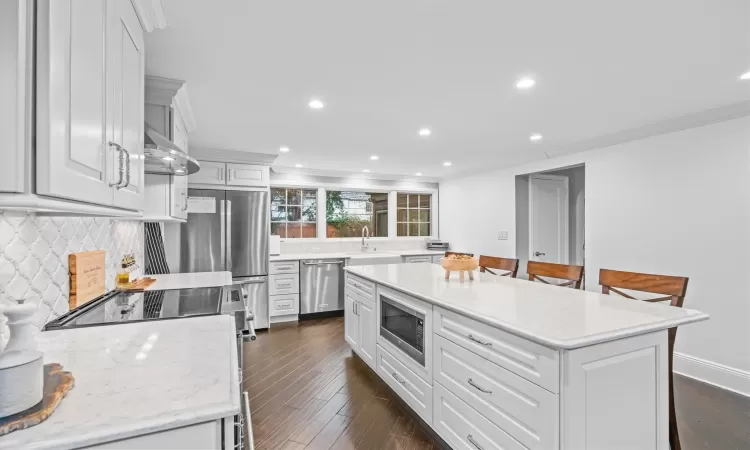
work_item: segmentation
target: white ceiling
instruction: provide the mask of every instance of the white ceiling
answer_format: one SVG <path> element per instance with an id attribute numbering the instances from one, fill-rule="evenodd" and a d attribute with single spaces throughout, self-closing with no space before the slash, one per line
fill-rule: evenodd
<path id="1" fill-rule="evenodd" d="M 190 136 L 191 146 L 278 154 L 280 145 L 291 147 L 291 152 L 279 156 L 274 166 L 303 164 L 305 168 L 413 176 L 414 172 L 438 178 L 494 167 L 513 165 L 571 151 L 585 141 L 693 113 L 750 100 L 750 81 L 738 81 L 739 75 L 750 70 L 750 2 L 744 0 L 640 0 L 618 1 L 381 0 L 368 2 L 347 0 L 220 0 L 206 1 L 164 0 L 169 28 L 147 35 L 147 74 L 186 80 L 198 127 Z M 521 76 L 533 76 L 538 84 L 529 91 L 518 91 L 514 85 Z M 310 97 L 322 97 L 327 108 L 314 112 L 306 106 Z M 434 131 L 430 138 L 420 138 L 416 132 L 425 125 Z M 536 131 L 545 139 L 533 144 L 528 137 Z M 442 167 L 445 160 L 453 161 L 452 167 Z M 375 153 L 379 161 L 368 160 Z"/>

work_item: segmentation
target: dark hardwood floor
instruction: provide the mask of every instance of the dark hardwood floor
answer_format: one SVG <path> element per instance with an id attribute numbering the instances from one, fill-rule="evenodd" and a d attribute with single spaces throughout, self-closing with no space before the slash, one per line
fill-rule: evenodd
<path id="1" fill-rule="evenodd" d="M 343 336 L 343 318 L 338 317 L 276 326 L 269 332 L 259 332 L 257 340 L 245 344 L 244 388 L 249 392 L 255 445 L 257 449 L 423 449 L 440 448 L 427 432 L 404 411 L 388 389 L 350 349 Z M 750 399 L 680 376 L 676 378 L 676 403 L 683 450 L 750 450 Z"/>

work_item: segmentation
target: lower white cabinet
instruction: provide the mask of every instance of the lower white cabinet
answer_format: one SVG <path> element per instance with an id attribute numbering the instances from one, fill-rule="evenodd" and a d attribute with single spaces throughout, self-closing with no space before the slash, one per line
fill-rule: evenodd
<path id="1" fill-rule="evenodd" d="M 271 296 L 293 294 L 299 294 L 299 273 L 290 273 L 288 274 L 276 274 L 269 277 L 270 281 L 269 292 Z"/>
<path id="2" fill-rule="evenodd" d="M 345 291 L 345 339 L 360 357 L 364 361 L 374 370 L 376 370 L 377 364 L 377 322 L 375 302 L 362 296 L 349 288 Z"/>
<path id="3" fill-rule="evenodd" d="M 433 413 L 432 409 L 433 403 L 432 386 L 411 370 L 390 353 L 381 346 L 377 346 L 377 373 L 399 396 L 403 400 L 428 424 L 432 424 Z"/>
<path id="4" fill-rule="evenodd" d="M 295 320 L 294 316 L 298 315 L 300 310 L 299 281 L 299 261 L 291 262 L 271 262 L 269 281 L 269 315 L 273 317 L 287 316 L 280 320 Z"/>
<path id="5" fill-rule="evenodd" d="M 227 433 L 234 433 L 233 426 L 226 426 L 227 423 L 233 424 L 234 420 L 231 416 L 224 419 L 224 424 L 219 420 L 192 425 L 183 427 L 95 445 L 85 448 L 101 450 L 165 449 L 184 450 L 192 449 L 199 450 L 228 450 L 233 449 L 234 436 L 227 436 Z"/>
<path id="6" fill-rule="evenodd" d="M 283 316 L 295 314 L 299 314 L 299 294 L 289 294 L 283 295 L 277 295 L 269 296 L 270 302 L 270 308 L 269 312 L 271 317 Z"/>
<path id="7" fill-rule="evenodd" d="M 433 387 L 433 399 L 434 403 L 432 427 L 454 450 L 526 450 L 527 448 L 504 431 L 493 424 L 483 416 L 439 383 L 437 381 Z"/>

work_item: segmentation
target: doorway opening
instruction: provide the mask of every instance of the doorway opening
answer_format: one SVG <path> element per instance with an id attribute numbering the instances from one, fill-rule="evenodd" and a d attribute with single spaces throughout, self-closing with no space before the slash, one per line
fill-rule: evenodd
<path id="1" fill-rule="evenodd" d="M 516 254 L 519 261 L 519 277 L 527 279 L 526 266 L 529 260 L 563 264 L 584 265 L 585 259 L 585 165 L 582 164 L 553 170 L 516 176 L 515 181 L 516 219 Z"/>

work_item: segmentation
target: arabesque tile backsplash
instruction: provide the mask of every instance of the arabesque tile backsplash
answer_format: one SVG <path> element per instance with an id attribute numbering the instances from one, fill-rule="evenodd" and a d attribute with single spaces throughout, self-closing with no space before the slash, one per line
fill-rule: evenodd
<path id="1" fill-rule="evenodd" d="M 68 311 L 69 278 L 68 269 L 68 257 L 70 253 L 102 249 L 106 251 L 106 286 L 108 290 L 114 288 L 114 278 L 122 256 L 133 252 L 140 267 L 135 270 L 136 274 L 142 273 L 143 255 L 143 222 L 89 217 L 47 217 L 23 212 L 5 211 L 0 214 L 0 306 L 8 304 L 13 300 L 22 299 L 39 305 L 34 321 L 39 330 L 47 322 Z M 0 315 L 0 345 L 8 340 L 8 332 L 4 317 Z"/>

